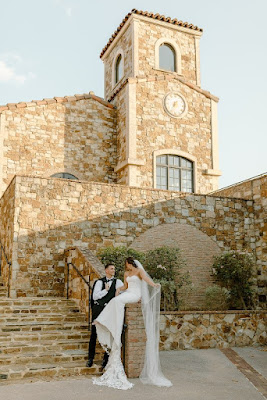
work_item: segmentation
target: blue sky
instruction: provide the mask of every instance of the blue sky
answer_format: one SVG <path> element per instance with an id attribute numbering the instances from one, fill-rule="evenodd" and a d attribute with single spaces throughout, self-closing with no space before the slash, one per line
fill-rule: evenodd
<path id="1" fill-rule="evenodd" d="M 218 111 L 219 119 L 219 145 L 220 165 L 223 175 L 220 179 L 220 188 L 267 171 L 267 125 L 266 121 L 267 107 L 267 63 L 266 26 L 267 0 L 167 0 L 163 1 L 155 0 L 100 0 L 96 1 L 82 0 L 0 0 L 0 104 L 77 94 L 92 91 L 103 97 L 103 67 L 99 55 L 109 38 L 126 14 L 133 8 L 151 11 L 192 23 L 202 28 L 204 32 L 200 42 L 201 70 L 201 87 L 220 98 Z"/>

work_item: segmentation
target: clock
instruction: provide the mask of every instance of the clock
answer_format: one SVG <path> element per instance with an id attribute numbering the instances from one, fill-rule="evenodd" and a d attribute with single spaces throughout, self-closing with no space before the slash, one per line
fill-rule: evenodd
<path id="1" fill-rule="evenodd" d="M 184 116 L 187 110 L 187 104 L 184 98 L 181 94 L 171 92 L 166 95 L 164 99 L 164 108 L 167 113 L 171 116 L 176 118 Z"/>

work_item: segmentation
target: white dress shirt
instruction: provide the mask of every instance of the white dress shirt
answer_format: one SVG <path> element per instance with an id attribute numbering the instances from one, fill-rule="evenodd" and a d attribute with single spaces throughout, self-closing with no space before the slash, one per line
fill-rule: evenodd
<path id="1" fill-rule="evenodd" d="M 105 289 L 102 290 L 103 281 L 102 280 L 98 280 L 95 285 L 93 292 L 93 300 L 95 301 L 100 299 L 106 295 L 109 292 Z M 123 286 L 123 282 L 119 279 L 117 279 L 116 282 L 116 289 Z M 108 278 L 107 278 L 109 286 L 110 287 L 112 283 L 113 279 L 108 280 Z"/>

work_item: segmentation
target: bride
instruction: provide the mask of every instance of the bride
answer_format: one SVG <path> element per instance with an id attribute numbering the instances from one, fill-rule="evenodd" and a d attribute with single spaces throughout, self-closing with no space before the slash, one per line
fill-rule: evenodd
<path id="1" fill-rule="evenodd" d="M 126 390 L 132 388 L 133 384 L 128 381 L 121 360 L 121 336 L 124 318 L 124 310 L 125 304 L 138 302 L 141 298 L 142 304 L 142 309 L 147 339 L 144 366 L 140 376 L 142 383 L 160 386 L 172 386 L 171 382 L 165 378 L 161 371 L 159 356 L 159 328 L 160 306 L 160 284 L 154 283 L 138 260 L 128 257 L 125 263 L 126 270 L 124 276 L 124 285 L 116 290 L 116 296 L 107 305 L 93 323 L 96 327 L 98 339 L 102 347 L 110 352 L 109 360 L 104 374 L 98 378 L 93 378 L 93 383 L 98 385 L 111 387 Z"/>

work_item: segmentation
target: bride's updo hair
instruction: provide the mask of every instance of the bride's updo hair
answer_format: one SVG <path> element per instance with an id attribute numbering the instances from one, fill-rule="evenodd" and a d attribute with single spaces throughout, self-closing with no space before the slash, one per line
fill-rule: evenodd
<path id="1" fill-rule="evenodd" d="M 126 258 L 126 261 L 127 263 L 132 265 L 133 267 L 138 268 L 138 266 L 137 266 L 133 257 L 130 257 Z"/>

